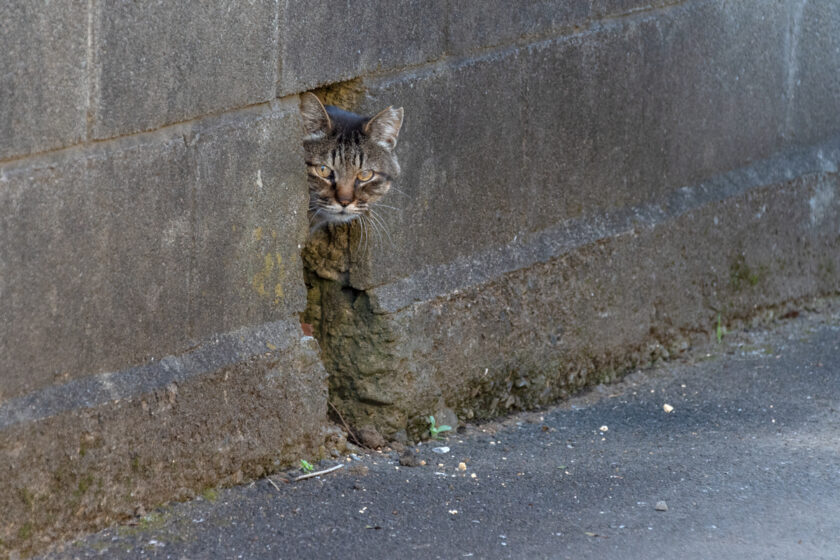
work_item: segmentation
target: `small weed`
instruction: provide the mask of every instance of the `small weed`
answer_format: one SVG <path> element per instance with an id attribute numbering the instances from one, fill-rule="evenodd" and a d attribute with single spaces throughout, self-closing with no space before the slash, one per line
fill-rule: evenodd
<path id="1" fill-rule="evenodd" d="M 210 502 L 215 502 L 218 498 L 218 491 L 214 488 L 208 488 L 202 493 L 202 497 L 206 500 Z"/>
<path id="2" fill-rule="evenodd" d="M 300 466 L 301 470 L 305 473 L 309 473 L 314 471 L 314 466 L 310 463 L 307 461 L 301 458 L 300 462 Z"/>
<path id="3" fill-rule="evenodd" d="M 721 316 L 719 313 L 717 318 L 716 335 L 717 344 L 721 343 L 723 337 L 726 333 L 726 328 L 722 324 L 721 320 Z"/>
<path id="4" fill-rule="evenodd" d="M 436 424 L 434 416 L 429 416 L 429 424 L 430 422 L 429 432 L 432 439 L 440 439 L 440 433 L 443 432 L 452 430 L 451 426 L 447 425 L 436 426 Z"/>

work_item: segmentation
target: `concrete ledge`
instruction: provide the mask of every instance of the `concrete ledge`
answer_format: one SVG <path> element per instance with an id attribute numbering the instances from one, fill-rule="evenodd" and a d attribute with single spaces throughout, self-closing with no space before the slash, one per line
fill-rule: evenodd
<path id="1" fill-rule="evenodd" d="M 218 335 L 188 354 L 167 357 L 143 366 L 74 381 L 3 403 L 0 409 L 0 477 L 4 481 L 0 507 L 5 512 L 0 527 L 0 554 L 6 549 L 32 550 L 42 546 L 40 538 L 54 539 L 132 516 L 138 508 L 149 508 L 172 499 L 186 499 L 217 485 L 265 475 L 299 458 L 316 456 L 323 441 L 326 412 L 326 374 L 319 359 L 317 344 L 309 337 L 302 337 L 297 319 Z"/>

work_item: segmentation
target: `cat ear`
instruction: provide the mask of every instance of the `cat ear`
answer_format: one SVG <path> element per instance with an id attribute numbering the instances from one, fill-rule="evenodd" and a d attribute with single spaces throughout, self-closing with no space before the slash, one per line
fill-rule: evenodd
<path id="1" fill-rule="evenodd" d="M 393 150 L 396 145 L 404 114 L 403 108 L 394 109 L 393 107 L 388 107 L 370 119 L 364 126 L 364 132 L 376 143 L 388 150 Z"/>
<path id="2" fill-rule="evenodd" d="M 322 138 L 331 130 L 331 122 L 329 116 L 320 100 L 313 93 L 307 92 L 301 96 L 300 103 L 300 108 L 303 120 L 304 134 L 304 141 L 310 141 Z"/>

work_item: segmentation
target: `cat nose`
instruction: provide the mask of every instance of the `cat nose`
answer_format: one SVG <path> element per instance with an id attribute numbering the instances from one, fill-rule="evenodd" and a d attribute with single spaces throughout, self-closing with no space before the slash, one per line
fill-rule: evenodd
<path id="1" fill-rule="evenodd" d="M 352 198 L 344 198 L 340 197 L 336 199 L 342 207 L 346 207 L 347 206 L 352 202 Z"/>

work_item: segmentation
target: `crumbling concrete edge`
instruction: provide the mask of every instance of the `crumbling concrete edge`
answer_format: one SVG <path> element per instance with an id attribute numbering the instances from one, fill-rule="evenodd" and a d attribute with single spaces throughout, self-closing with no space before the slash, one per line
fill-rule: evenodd
<path id="1" fill-rule="evenodd" d="M 39 420 L 78 409 L 91 408 L 163 389 L 172 383 L 182 383 L 196 376 L 211 373 L 258 356 L 268 351 L 289 351 L 301 335 L 299 325 L 285 320 L 240 329 L 215 336 L 207 340 L 194 350 L 177 356 L 166 356 L 142 365 L 115 372 L 108 372 L 71 381 L 62 385 L 51 386 L 0 404 L 0 430 L 20 424 Z"/>

